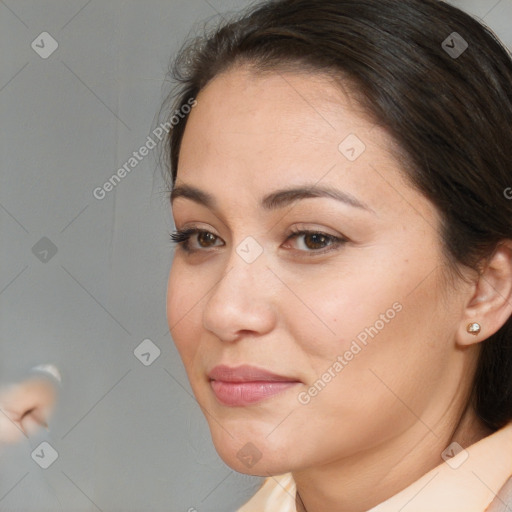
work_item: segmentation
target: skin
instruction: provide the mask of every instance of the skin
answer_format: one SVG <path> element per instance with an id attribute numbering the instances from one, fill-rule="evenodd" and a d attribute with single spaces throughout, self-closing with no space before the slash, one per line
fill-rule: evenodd
<path id="1" fill-rule="evenodd" d="M 390 497 L 442 462 L 441 453 L 455 439 L 464 447 L 489 434 L 468 403 L 481 341 L 497 330 L 510 315 L 510 245 L 499 252 L 489 286 L 468 270 L 464 279 L 450 280 L 439 232 L 439 216 L 434 206 L 405 180 L 388 134 L 365 117 L 358 105 L 326 76 L 286 72 L 261 74 L 241 66 L 216 77 L 198 94 L 198 104 L 190 114 L 182 143 L 176 185 L 192 185 L 213 196 L 217 204 L 213 209 L 184 196 L 176 197 L 171 205 L 177 229 L 198 228 L 214 234 L 210 238 L 194 235 L 189 240 L 193 253 L 177 246 L 168 282 L 167 311 L 169 326 L 196 397 L 208 421 L 215 447 L 225 462 L 239 472 L 264 476 L 292 472 L 308 512 L 363 512 Z M 220 404 L 211 390 L 207 372 L 218 363 L 233 366 L 248 364 L 301 381 L 290 389 L 260 403 L 244 407 L 231 407 Z M 397 302 L 402 308 L 306 406 L 297 397 L 316 382 L 366 327 L 371 326 Z M 371 210 L 355 207 L 330 198 L 305 198 L 270 211 L 260 204 L 263 197 L 279 189 L 300 186 L 326 185 L 354 196 Z M 288 238 L 293 227 L 349 239 L 340 245 L 316 245 L 306 236 Z M 352 163 L 337 148 L 350 133 L 363 141 L 367 149 Z M 253 263 L 246 263 L 235 250 L 250 235 L 264 251 Z M 249 469 L 236 454 L 249 441 L 261 452 L 261 459 Z M 477 320 L 485 327 L 477 337 L 466 332 L 467 323 Z"/>
<path id="2" fill-rule="evenodd" d="M 55 405 L 57 391 L 55 385 L 47 379 L 34 377 L 19 383 L 11 385 L 0 390 L 0 444 L 13 443 L 21 440 L 34 433 L 42 427 L 47 427 L 47 423 Z"/>

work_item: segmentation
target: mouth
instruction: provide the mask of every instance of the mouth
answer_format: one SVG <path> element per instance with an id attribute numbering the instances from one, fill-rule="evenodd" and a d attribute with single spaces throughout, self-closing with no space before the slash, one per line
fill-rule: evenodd
<path id="1" fill-rule="evenodd" d="M 295 378 L 280 375 L 248 365 L 244 365 L 236 367 L 230 367 L 221 365 L 215 367 L 209 372 L 208 376 L 211 388 L 218 401 L 223 405 L 234 407 L 239 406 L 245 406 L 257 403 L 270 398 L 302 382 Z"/>

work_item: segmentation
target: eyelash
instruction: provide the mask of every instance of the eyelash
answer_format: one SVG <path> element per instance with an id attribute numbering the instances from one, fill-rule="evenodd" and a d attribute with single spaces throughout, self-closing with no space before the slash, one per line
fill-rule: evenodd
<path id="1" fill-rule="evenodd" d="M 320 231 L 310 230 L 292 229 L 285 241 L 305 235 L 319 235 L 326 238 L 329 243 L 326 247 L 316 250 L 303 251 L 299 250 L 301 252 L 310 253 L 311 256 L 328 253 L 349 241 L 347 239 L 328 234 Z M 183 230 L 177 230 L 169 234 L 172 243 L 180 246 L 188 253 L 200 252 L 209 248 L 199 249 L 191 248 L 189 243 L 192 236 L 204 233 L 213 235 L 217 239 L 221 238 L 209 231 L 197 228 L 190 228 Z"/>

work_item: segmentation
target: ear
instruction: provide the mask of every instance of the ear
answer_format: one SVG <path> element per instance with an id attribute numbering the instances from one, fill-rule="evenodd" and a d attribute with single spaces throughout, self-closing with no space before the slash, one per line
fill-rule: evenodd
<path id="1" fill-rule="evenodd" d="M 12 385 L 0 391 L 0 443 L 10 443 L 15 442 L 43 427 L 47 427 L 47 422 L 55 404 L 57 390 L 55 386 L 50 380 L 42 378 L 32 378 L 18 384 Z"/>
<path id="2" fill-rule="evenodd" d="M 488 338 L 498 331 L 512 315 L 512 240 L 503 240 L 498 246 L 492 256 L 485 263 L 472 288 L 472 295 L 464 310 L 462 319 L 457 334 L 457 344 L 464 346 L 475 344 Z M 474 334 L 467 331 L 468 325 L 477 322 L 481 328 L 480 333 Z"/>

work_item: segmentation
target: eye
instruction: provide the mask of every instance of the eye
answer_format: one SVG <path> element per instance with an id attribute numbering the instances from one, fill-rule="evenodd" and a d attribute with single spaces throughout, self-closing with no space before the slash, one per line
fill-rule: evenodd
<path id="1" fill-rule="evenodd" d="M 312 253 L 309 255 L 323 254 L 337 248 L 348 241 L 347 239 L 318 231 L 310 230 L 292 230 L 291 234 L 287 237 L 283 247 L 287 248 L 288 241 L 295 239 L 298 240 L 297 246 L 299 251 L 305 253 Z M 177 230 L 170 234 L 171 241 L 176 244 L 181 246 L 186 252 L 193 252 L 220 246 L 224 245 L 223 241 L 216 235 L 206 230 L 195 228 L 191 228 L 183 230 Z M 195 244 L 190 243 L 195 240 Z M 221 242 L 219 245 L 215 242 Z"/>
<path id="2" fill-rule="evenodd" d="M 311 230 L 295 230 L 288 236 L 287 241 L 294 239 L 298 240 L 299 251 L 321 254 L 333 250 L 348 241 L 344 238 L 317 231 Z"/>
<path id="3" fill-rule="evenodd" d="M 202 230 L 197 228 L 191 228 L 183 230 L 177 230 L 170 234 L 171 241 L 176 244 L 180 245 L 185 251 L 190 252 L 200 249 L 214 247 L 217 240 L 221 240 L 218 236 L 206 230 Z M 194 247 L 190 245 L 191 240 L 195 240 L 199 246 Z"/>

